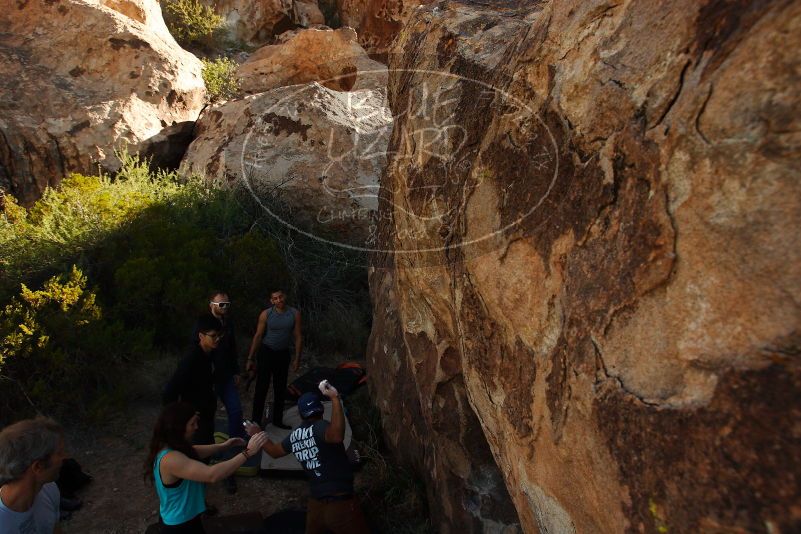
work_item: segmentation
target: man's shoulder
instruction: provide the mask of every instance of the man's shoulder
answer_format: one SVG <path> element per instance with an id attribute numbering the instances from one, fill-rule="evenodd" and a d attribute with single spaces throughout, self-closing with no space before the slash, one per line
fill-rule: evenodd
<path id="1" fill-rule="evenodd" d="M 293 428 L 289 434 L 289 438 L 297 439 L 303 436 L 304 433 L 308 433 L 308 429 L 313 426 L 313 422 L 302 421 L 301 423 Z"/>
<path id="2" fill-rule="evenodd" d="M 324 440 L 326 431 L 330 425 L 330 422 L 324 419 L 319 420 L 314 422 L 312 426 L 313 433 L 315 437 L 319 440 Z"/>
<path id="3" fill-rule="evenodd" d="M 181 359 L 181 363 L 193 363 L 197 361 L 205 355 L 205 354 L 198 344 L 188 347 L 190 348 L 186 351 Z"/>
<path id="4" fill-rule="evenodd" d="M 55 509 L 58 509 L 60 502 L 60 490 L 55 482 L 48 482 L 42 486 L 42 488 L 37 496 L 34 505 L 36 507 L 43 507 Z"/>
<path id="5" fill-rule="evenodd" d="M 41 493 L 45 493 L 47 496 L 57 499 L 55 500 L 60 500 L 60 491 L 56 482 L 48 482 L 42 486 Z"/>
<path id="6" fill-rule="evenodd" d="M 181 368 L 194 368 L 198 366 L 203 366 L 211 361 L 210 356 L 201 349 L 199 345 L 196 345 L 189 348 L 179 362 L 178 367 Z"/>

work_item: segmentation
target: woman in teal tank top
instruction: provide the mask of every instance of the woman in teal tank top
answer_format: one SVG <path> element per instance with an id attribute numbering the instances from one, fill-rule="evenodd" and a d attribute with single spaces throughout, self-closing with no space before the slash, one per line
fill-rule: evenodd
<path id="1" fill-rule="evenodd" d="M 191 445 L 191 437 L 197 429 L 199 416 L 191 404 L 184 402 L 176 402 L 165 406 L 155 426 L 145 467 L 145 478 L 154 481 L 160 504 L 160 515 L 163 533 L 204 533 L 200 515 L 205 511 L 205 483 L 212 483 L 229 477 L 252 456 L 258 453 L 266 440 L 265 433 L 251 437 L 246 449 L 229 460 L 210 466 L 198 461 L 228 448 L 246 443 L 240 438 L 232 438 L 221 444 L 209 445 Z"/>

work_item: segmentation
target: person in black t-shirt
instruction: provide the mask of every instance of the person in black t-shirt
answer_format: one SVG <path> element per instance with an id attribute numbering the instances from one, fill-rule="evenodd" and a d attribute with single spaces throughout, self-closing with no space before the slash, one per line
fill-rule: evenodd
<path id="1" fill-rule="evenodd" d="M 317 393 L 305 393 L 298 401 L 298 410 L 303 421 L 280 444 L 269 440 L 261 448 L 274 459 L 292 453 L 303 467 L 309 479 L 311 495 L 309 499 L 306 523 L 306 534 L 321 534 L 328 531 L 338 534 L 365 534 L 369 532 L 364 516 L 354 494 L 353 473 L 346 455 L 343 443 L 345 434 L 345 421 L 343 409 L 337 390 L 325 381 L 321 385 L 321 392 L 332 401 L 332 422 L 322 419 L 324 408 Z M 245 426 L 248 434 L 253 435 L 261 430 L 254 422 Z"/>
<path id="2" fill-rule="evenodd" d="M 195 435 L 196 444 L 213 444 L 214 420 L 217 404 L 217 400 L 214 390 L 214 373 L 212 352 L 217 347 L 222 336 L 222 326 L 219 320 L 210 314 L 200 316 L 197 322 L 198 333 L 191 351 L 180 362 L 165 388 L 162 399 L 164 405 L 180 400 L 191 403 L 199 414 L 198 429 Z"/>

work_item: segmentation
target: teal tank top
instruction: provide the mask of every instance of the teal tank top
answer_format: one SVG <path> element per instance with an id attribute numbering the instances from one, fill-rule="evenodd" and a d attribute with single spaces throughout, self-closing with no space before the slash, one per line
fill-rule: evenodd
<path id="1" fill-rule="evenodd" d="M 161 519 L 167 525 L 178 525 L 191 520 L 205 510 L 205 484 L 199 482 L 182 479 L 175 487 L 165 487 L 161 479 L 159 466 L 162 458 L 173 449 L 165 449 L 159 452 L 154 463 L 154 477 L 157 494 L 159 498 Z"/>

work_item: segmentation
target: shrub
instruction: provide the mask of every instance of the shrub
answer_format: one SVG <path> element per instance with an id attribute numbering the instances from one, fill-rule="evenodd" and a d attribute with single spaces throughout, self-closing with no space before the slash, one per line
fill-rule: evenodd
<path id="1" fill-rule="evenodd" d="M 164 19 L 169 30 L 178 43 L 185 47 L 210 44 L 217 38 L 223 23 L 222 17 L 216 14 L 212 8 L 203 4 L 198 0 L 169 0 L 164 3 Z"/>
<path id="2" fill-rule="evenodd" d="M 87 277 L 74 265 L 68 273 L 50 278 L 37 290 L 31 290 L 23 284 L 20 292 L 0 313 L 0 371 L 4 424 L 14 414 L 37 411 L 60 414 L 81 412 L 89 405 L 95 392 L 114 388 L 118 380 L 115 371 L 123 360 L 148 348 L 151 342 L 145 334 L 125 329 L 121 323 L 106 320 L 103 310 L 97 301 L 95 292 L 87 289 Z"/>
<path id="3" fill-rule="evenodd" d="M 228 58 L 218 58 L 214 60 L 202 59 L 202 75 L 207 91 L 207 99 L 211 102 L 216 102 L 222 100 L 228 100 L 234 97 L 239 91 L 239 82 L 235 75 L 238 65 L 236 62 Z"/>
<path id="4" fill-rule="evenodd" d="M 5 275 L 0 282 L 0 298 L 10 298 L 22 282 L 37 284 L 53 274 L 66 271 L 72 263 L 86 264 L 88 257 L 104 243 L 124 229 L 127 224 L 146 209 L 158 203 L 163 203 L 182 194 L 186 187 L 181 185 L 175 173 L 157 173 L 151 176 L 147 163 L 134 156 L 121 152 L 122 169 L 115 179 L 105 176 L 87 176 L 72 174 L 63 181 L 58 189 L 48 188 L 42 197 L 27 213 L 12 202 L 6 202 L 5 210 L 0 216 L 0 245 L 4 251 L 1 266 Z"/>
<path id="5" fill-rule="evenodd" d="M 119 155 L 123 166 L 115 177 L 73 175 L 64 180 L 58 189 L 49 189 L 28 213 L 11 202 L 0 216 L 0 245 L 4 245 L 1 266 L 6 275 L 0 282 L 0 298 L 7 300 L 13 296 L 20 283 L 39 284 L 46 278 L 77 264 L 99 290 L 109 315 L 130 325 L 148 330 L 160 344 L 183 346 L 194 317 L 204 308 L 207 292 L 214 287 L 225 288 L 239 304 L 232 311 L 237 321 L 243 324 L 254 323 L 267 291 L 273 284 L 288 285 L 290 279 L 279 249 L 271 238 L 255 226 L 247 205 L 233 192 L 209 187 L 197 178 L 181 178 L 176 173 L 151 172 L 146 161 L 123 152 Z"/>
<path id="6" fill-rule="evenodd" d="M 291 304 L 299 307 L 303 313 L 305 342 L 311 349 L 356 358 L 363 354 L 370 326 L 370 311 L 365 268 L 360 260 L 303 240 L 266 216 L 248 194 L 212 188 L 196 177 L 182 177 L 175 173 L 151 171 L 147 162 L 123 152 L 119 156 L 123 165 L 116 177 L 71 175 L 56 189 L 49 189 L 28 212 L 7 198 L 0 219 L 0 303 L 18 298 L 20 284 L 40 288 L 48 278 L 70 271 L 72 264 L 77 266 L 104 307 L 99 323 L 139 330 L 161 350 L 184 349 L 195 317 L 207 308 L 206 293 L 214 287 L 228 291 L 235 304 L 230 313 L 245 336 L 254 329 L 258 312 L 267 305 L 268 289 L 281 285 L 289 291 Z M 118 350 L 114 340 L 100 335 L 110 354 Z M 19 387 L 6 390 L 23 399 Z M 68 344 L 63 346 L 65 358 L 72 358 Z M 90 391 L 95 383 L 86 383 Z"/>

